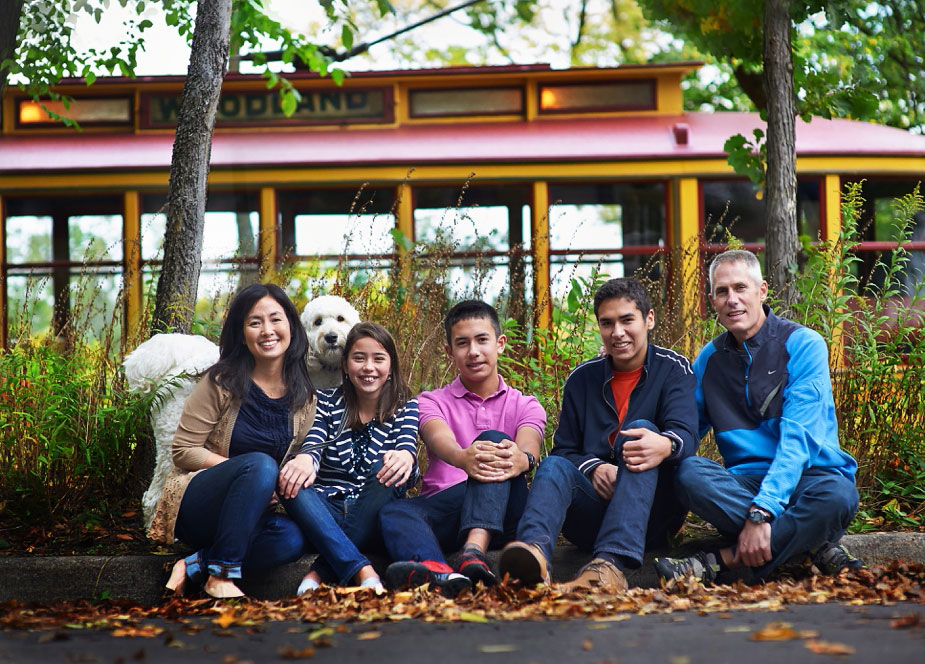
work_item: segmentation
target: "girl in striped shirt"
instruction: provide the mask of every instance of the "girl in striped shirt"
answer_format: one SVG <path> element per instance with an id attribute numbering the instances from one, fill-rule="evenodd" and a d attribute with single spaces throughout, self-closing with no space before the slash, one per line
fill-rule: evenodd
<path id="1" fill-rule="evenodd" d="M 378 539 L 378 512 L 383 505 L 402 496 L 406 488 L 417 480 L 417 450 L 418 406 L 402 376 L 395 342 L 389 332 L 377 323 L 365 322 L 355 326 L 346 339 L 343 362 L 344 378 L 342 386 L 333 390 L 320 391 L 314 423 L 298 453 L 283 468 L 280 475 L 281 500 L 291 515 L 295 509 L 306 521 L 296 517 L 297 522 L 311 522 L 318 510 L 325 510 L 331 514 L 351 541 L 362 551 Z M 303 580 L 298 589 L 299 596 L 318 587 L 322 581 L 349 582 L 350 578 L 337 579 L 327 561 L 319 556 L 312 570 Z M 375 572 L 358 581 L 365 587 L 382 588 Z"/>

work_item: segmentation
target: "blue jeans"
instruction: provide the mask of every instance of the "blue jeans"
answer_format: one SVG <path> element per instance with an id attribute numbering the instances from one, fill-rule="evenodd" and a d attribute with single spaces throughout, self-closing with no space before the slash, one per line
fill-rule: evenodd
<path id="1" fill-rule="evenodd" d="M 676 533 L 684 519 L 685 511 L 673 495 L 672 482 L 674 468 L 668 464 L 642 472 L 634 472 L 626 469 L 621 452 L 625 437 L 619 434 L 615 441 L 615 458 L 618 471 L 612 499 L 606 500 L 597 493 L 588 477 L 569 460 L 559 456 L 550 456 L 544 459 L 537 470 L 517 533 L 517 539 L 538 545 L 543 551 L 548 561 L 552 559 L 554 543 L 559 532 L 581 549 L 595 553 L 607 553 L 621 557 L 629 567 L 640 567 L 645 549 L 666 544 L 667 535 Z M 636 420 L 622 428 L 645 428 L 658 432 L 657 428 L 648 420 Z"/>
<path id="2" fill-rule="evenodd" d="M 326 566 L 322 570 L 329 579 L 333 577 L 342 585 L 349 584 L 358 571 L 371 563 L 358 549 L 338 523 L 327 499 L 319 492 L 310 487 L 301 489 L 293 499 L 282 498 L 281 502 L 289 515 L 301 529 L 305 539 L 307 550 L 315 550 L 324 561 Z"/>
<path id="3" fill-rule="evenodd" d="M 401 497 L 405 491 L 405 485 L 387 487 L 374 477 L 382 465 L 381 459 L 372 469 L 370 479 L 365 483 L 356 497 L 328 497 L 318 492 L 332 516 L 343 532 L 360 551 L 369 551 L 382 550 L 383 546 L 379 526 L 379 512 L 383 506 Z M 324 581 L 334 578 L 335 572 L 322 554 L 315 562 L 314 569 Z"/>
<path id="4" fill-rule="evenodd" d="M 858 494 L 853 481 L 837 473 L 820 469 L 809 469 L 803 473 L 783 513 L 771 522 L 771 561 L 753 570 L 759 578 L 764 578 L 776 567 L 796 555 L 808 552 L 827 542 L 837 542 L 843 535 L 858 507 Z M 716 527 L 722 535 L 734 543 L 743 528 L 748 509 L 759 490 L 765 475 L 734 475 L 717 463 L 701 457 L 689 457 L 682 462 L 677 478 L 679 496 L 689 506 L 690 510 Z"/>
<path id="5" fill-rule="evenodd" d="M 233 457 L 196 475 L 190 482 L 182 499 L 175 528 L 176 539 L 198 550 L 187 559 L 187 575 L 194 580 L 201 580 L 204 574 L 231 579 L 242 578 L 242 565 L 248 573 L 260 573 L 298 559 L 303 554 L 304 542 L 301 530 L 287 517 L 276 513 L 268 507 L 276 486 L 279 469 L 274 459 L 263 453 L 253 452 Z"/>
<path id="6" fill-rule="evenodd" d="M 432 495 L 391 502 L 383 507 L 379 515 L 384 544 L 392 560 L 429 560 L 445 562 L 443 550 L 456 550 L 472 528 L 484 528 L 492 534 L 491 548 L 496 548 L 513 539 L 526 502 L 527 492 L 526 478 L 522 475 L 502 482 L 482 482 L 470 479 Z M 490 430 L 482 433 L 475 439 L 497 442 L 510 437 L 500 432 Z"/>

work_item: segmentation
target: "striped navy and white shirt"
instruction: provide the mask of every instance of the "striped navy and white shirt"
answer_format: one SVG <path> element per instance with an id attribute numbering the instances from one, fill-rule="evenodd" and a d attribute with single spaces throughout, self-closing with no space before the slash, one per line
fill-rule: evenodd
<path id="1" fill-rule="evenodd" d="M 375 476 L 374 467 L 387 450 L 407 450 L 415 458 L 415 466 L 406 485 L 411 486 L 416 482 L 418 474 L 417 460 L 418 408 L 417 400 L 412 398 L 403 407 L 399 408 L 391 419 L 383 423 L 375 419 L 366 425 L 369 436 L 366 441 L 362 430 L 353 430 L 343 426 L 346 410 L 344 397 L 341 389 L 319 391 L 314 424 L 304 440 L 300 453 L 308 453 L 313 457 L 318 473 L 313 487 L 329 498 L 356 497 L 365 482 Z M 311 449 L 328 443 L 324 447 Z"/>

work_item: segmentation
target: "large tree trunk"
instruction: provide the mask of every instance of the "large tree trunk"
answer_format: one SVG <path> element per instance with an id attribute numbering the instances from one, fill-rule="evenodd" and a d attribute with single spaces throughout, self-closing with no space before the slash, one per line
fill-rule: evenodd
<path id="1" fill-rule="evenodd" d="M 171 331 L 188 333 L 193 319 L 200 271 L 203 229 L 212 136 L 223 79 L 226 72 L 229 53 L 232 0 L 199 0 L 189 68 L 181 99 L 172 158 L 168 201 L 163 264 L 158 283 L 151 332 Z"/>
<path id="2" fill-rule="evenodd" d="M 764 77 L 767 103 L 767 157 L 765 222 L 766 226 L 767 270 L 769 284 L 787 308 L 795 299 L 793 281 L 799 246 L 797 236 L 796 193 L 795 105 L 791 35 L 790 0 L 767 0 L 765 4 L 763 42 Z"/>
<path id="3" fill-rule="evenodd" d="M 7 59 L 12 59 L 15 53 L 24 0 L 0 0 L 0 63 Z M 8 75 L 8 68 L 0 66 L 0 99 L 6 86 Z M 2 104 L 0 107 L 0 126 L 2 126 L 3 114 Z"/>

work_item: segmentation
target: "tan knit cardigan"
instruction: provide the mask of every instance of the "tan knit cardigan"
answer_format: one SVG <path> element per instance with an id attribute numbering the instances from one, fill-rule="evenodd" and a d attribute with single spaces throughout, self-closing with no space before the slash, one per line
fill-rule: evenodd
<path id="1" fill-rule="evenodd" d="M 209 451 L 227 458 L 232 433 L 241 402 L 206 376 L 195 387 L 185 403 L 172 446 L 172 458 L 174 466 L 167 479 L 148 531 L 148 537 L 156 541 L 169 544 L 174 542 L 174 529 L 182 497 L 192 477 L 202 470 Z M 292 425 L 293 437 L 287 455 L 298 451 L 314 420 L 316 401 L 313 397 L 300 409 L 292 414 Z"/>

